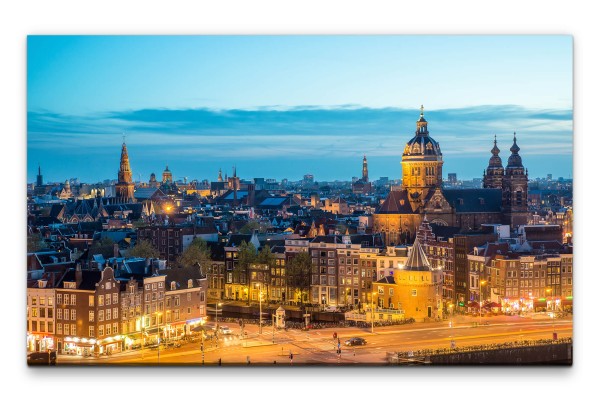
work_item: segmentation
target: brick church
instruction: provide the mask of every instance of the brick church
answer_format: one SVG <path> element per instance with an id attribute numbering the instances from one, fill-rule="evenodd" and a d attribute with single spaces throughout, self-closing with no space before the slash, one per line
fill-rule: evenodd
<path id="1" fill-rule="evenodd" d="M 483 224 L 509 224 L 513 229 L 520 225 L 527 224 L 528 211 L 527 206 L 528 178 L 527 171 L 523 166 L 515 133 L 506 168 L 503 167 L 499 149 L 495 138 L 491 157 L 483 178 L 483 188 L 475 189 L 443 189 L 442 184 L 442 172 L 443 160 L 440 145 L 429 134 L 422 106 L 414 137 L 406 143 L 402 157 L 402 181 L 400 189 L 392 189 L 373 217 L 374 231 L 384 234 L 386 245 L 394 245 L 413 242 L 417 230 L 425 214 L 431 224 L 458 227 L 465 230 L 476 229 Z"/>

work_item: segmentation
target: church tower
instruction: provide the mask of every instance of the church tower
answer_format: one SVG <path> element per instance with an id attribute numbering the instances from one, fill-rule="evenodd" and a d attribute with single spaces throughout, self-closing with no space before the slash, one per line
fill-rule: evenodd
<path id="1" fill-rule="evenodd" d="M 222 171 L 223 170 L 219 169 L 218 178 L 218 182 L 223 182 Z"/>
<path id="2" fill-rule="evenodd" d="M 165 169 L 162 174 L 162 183 L 165 184 L 171 184 L 173 183 L 172 174 L 167 165 Z"/>
<path id="3" fill-rule="evenodd" d="M 119 202 L 127 203 L 128 202 L 134 202 L 134 184 L 132 180 L 132 174 L 129 161 L 127 149 L 125 142 L 123 142 L 120 163 L 120 168 L 118 174 L 118 181 L 116 185 L 116 197 Z"/>
<path id="4" fill-rule="evenodd" d="M 502 207 L 505 218 L 505 224 L 510 224 L 511 228 L 515 228 L 519 225 L 527 224 L 528 218 L 528 209 L 527 205 L 528 191 L 528 176 L 527 171 L 523 166 L 521 158 L 518 152 L 520 149 L 517 144 L 516 133 L 514 133 L 513 144 L 510 149 L 511 153 L 506 167 L 502 185 Z"/>
<path id="5" fill-rule="evenodd" d="M 413 211 L 422 205 L 430 191 L 436 188 L 441 188 L 442 184 L 442 164 L 443 166 L 442 154 L 439 144 L 429 136 L 428 124 L 424 117 L 424 109 L 421 105 L 421 110 L 420 119 L 417 121 L 415 135 L 406 145 L 402 157 L 401 165 L 402 167 L 402 189 L 406 189 Z"/>
<path id="6" fill-rule="evenodd" d="M 362 175 L 362 179 L 366 184 L 369 180 L 368 175 L 368 167 L 366 155 L 364 155 L 363 160 Z"/>
<path id="7" fill-rule="evenodd" d="M 497 188 L 501 190 L 504 176 L 504 169 L 502 165 L 502 161 L 499 155 L 500 151 L 497 145 L 496 135 L 494 138 L 494 145 L 491 151 L 492 157 L 490 158 L 488 166 L 484 173 L 483 182 L 483 188 Z"/>

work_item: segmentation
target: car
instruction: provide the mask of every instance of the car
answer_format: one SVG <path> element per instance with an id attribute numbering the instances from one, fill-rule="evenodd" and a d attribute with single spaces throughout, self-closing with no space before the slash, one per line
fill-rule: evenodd
<path id="1" fill-rule="evenodd" d="M 220 325 L 219 330 L 221 333 L 226 335 L 233 334 L 233 331 L 227 326 L 221 326 Z"/>
<path id="2" fill-rule="evenodd" d="M 340 312 L 340 311 L 339 307 L 330 305 L 330 306 L 325 307 L 324 310 L 326 312 Z"/>
<path id="3" fill-rule="evenodd" d="M 56 365 L 56 351 L 47 351 L 45 352 L 33 352 L 27 356 L 27 361 L 28 365 Z"/>
<path id="4" fill-rule="evenodd" d="M 358 337 L 354 337 L 347 340 L 343 343 L 347 346 L 358 346 L 367 344 L 366 340 L 363 338 Z"/>

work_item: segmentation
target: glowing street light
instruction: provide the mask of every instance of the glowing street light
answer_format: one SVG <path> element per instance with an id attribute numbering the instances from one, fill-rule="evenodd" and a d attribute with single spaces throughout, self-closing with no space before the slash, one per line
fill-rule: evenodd
<path id="1" fill-rule="evenodd" d="M 480 308 L 480 314 L 479 325 L 481 325 L 482 316 L 482 312 L 483 294 L 483 287 L 486 283 L 486 281 L 485 280 L 481 280 L 480 283 L 480 300 L 479 304 Z"/>
<path id="2" fill-rule="evenodd" d="M 372 306 L 371 310 L 372 314 L 372 333 L 374 333 L 374 298 L 376 294 L 376 292 L 372 292 Z"/>

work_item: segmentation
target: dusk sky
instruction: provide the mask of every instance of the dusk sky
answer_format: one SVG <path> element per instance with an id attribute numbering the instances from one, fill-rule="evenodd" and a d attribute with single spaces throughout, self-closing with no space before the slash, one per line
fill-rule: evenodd
<path id="1" fill-rule="evenodd" d="M 45 181 L 60 181 L 76 177 L 85 182 L 116 179 L 123 133 L 126 137 L 134 179 L 147 181 L 153 171 L 158 178 L 167 164 L 176 179 L 216 179 L 219 168 L 229 175 L 234 164 L 243 179 L 258 177 L 297 180 L 312 172 L 317 180 L 347 180 L 360 175 L 363 154 L 367 155 L 371 180 L 384 176 L 394 179 L 401 176 L 400 161 L 404 145 L 414 134 L 419 108 L 423 103 L 431 137 L 439 142 L 444 156 L 444 178 L 453 171 L 462 179 L 481 177 L 489 159 L 495 134 L 505 165 L 515 130 L 523 161 L 531 178 L 547 175 L 571 177 L 573 157 L 572 68 L 572 38 L 568 36 L 503 36 L 29 36 L 28 41 L 27 103 L 28 143 L 27 180 L 33 182 L 40 164 Z"/>

